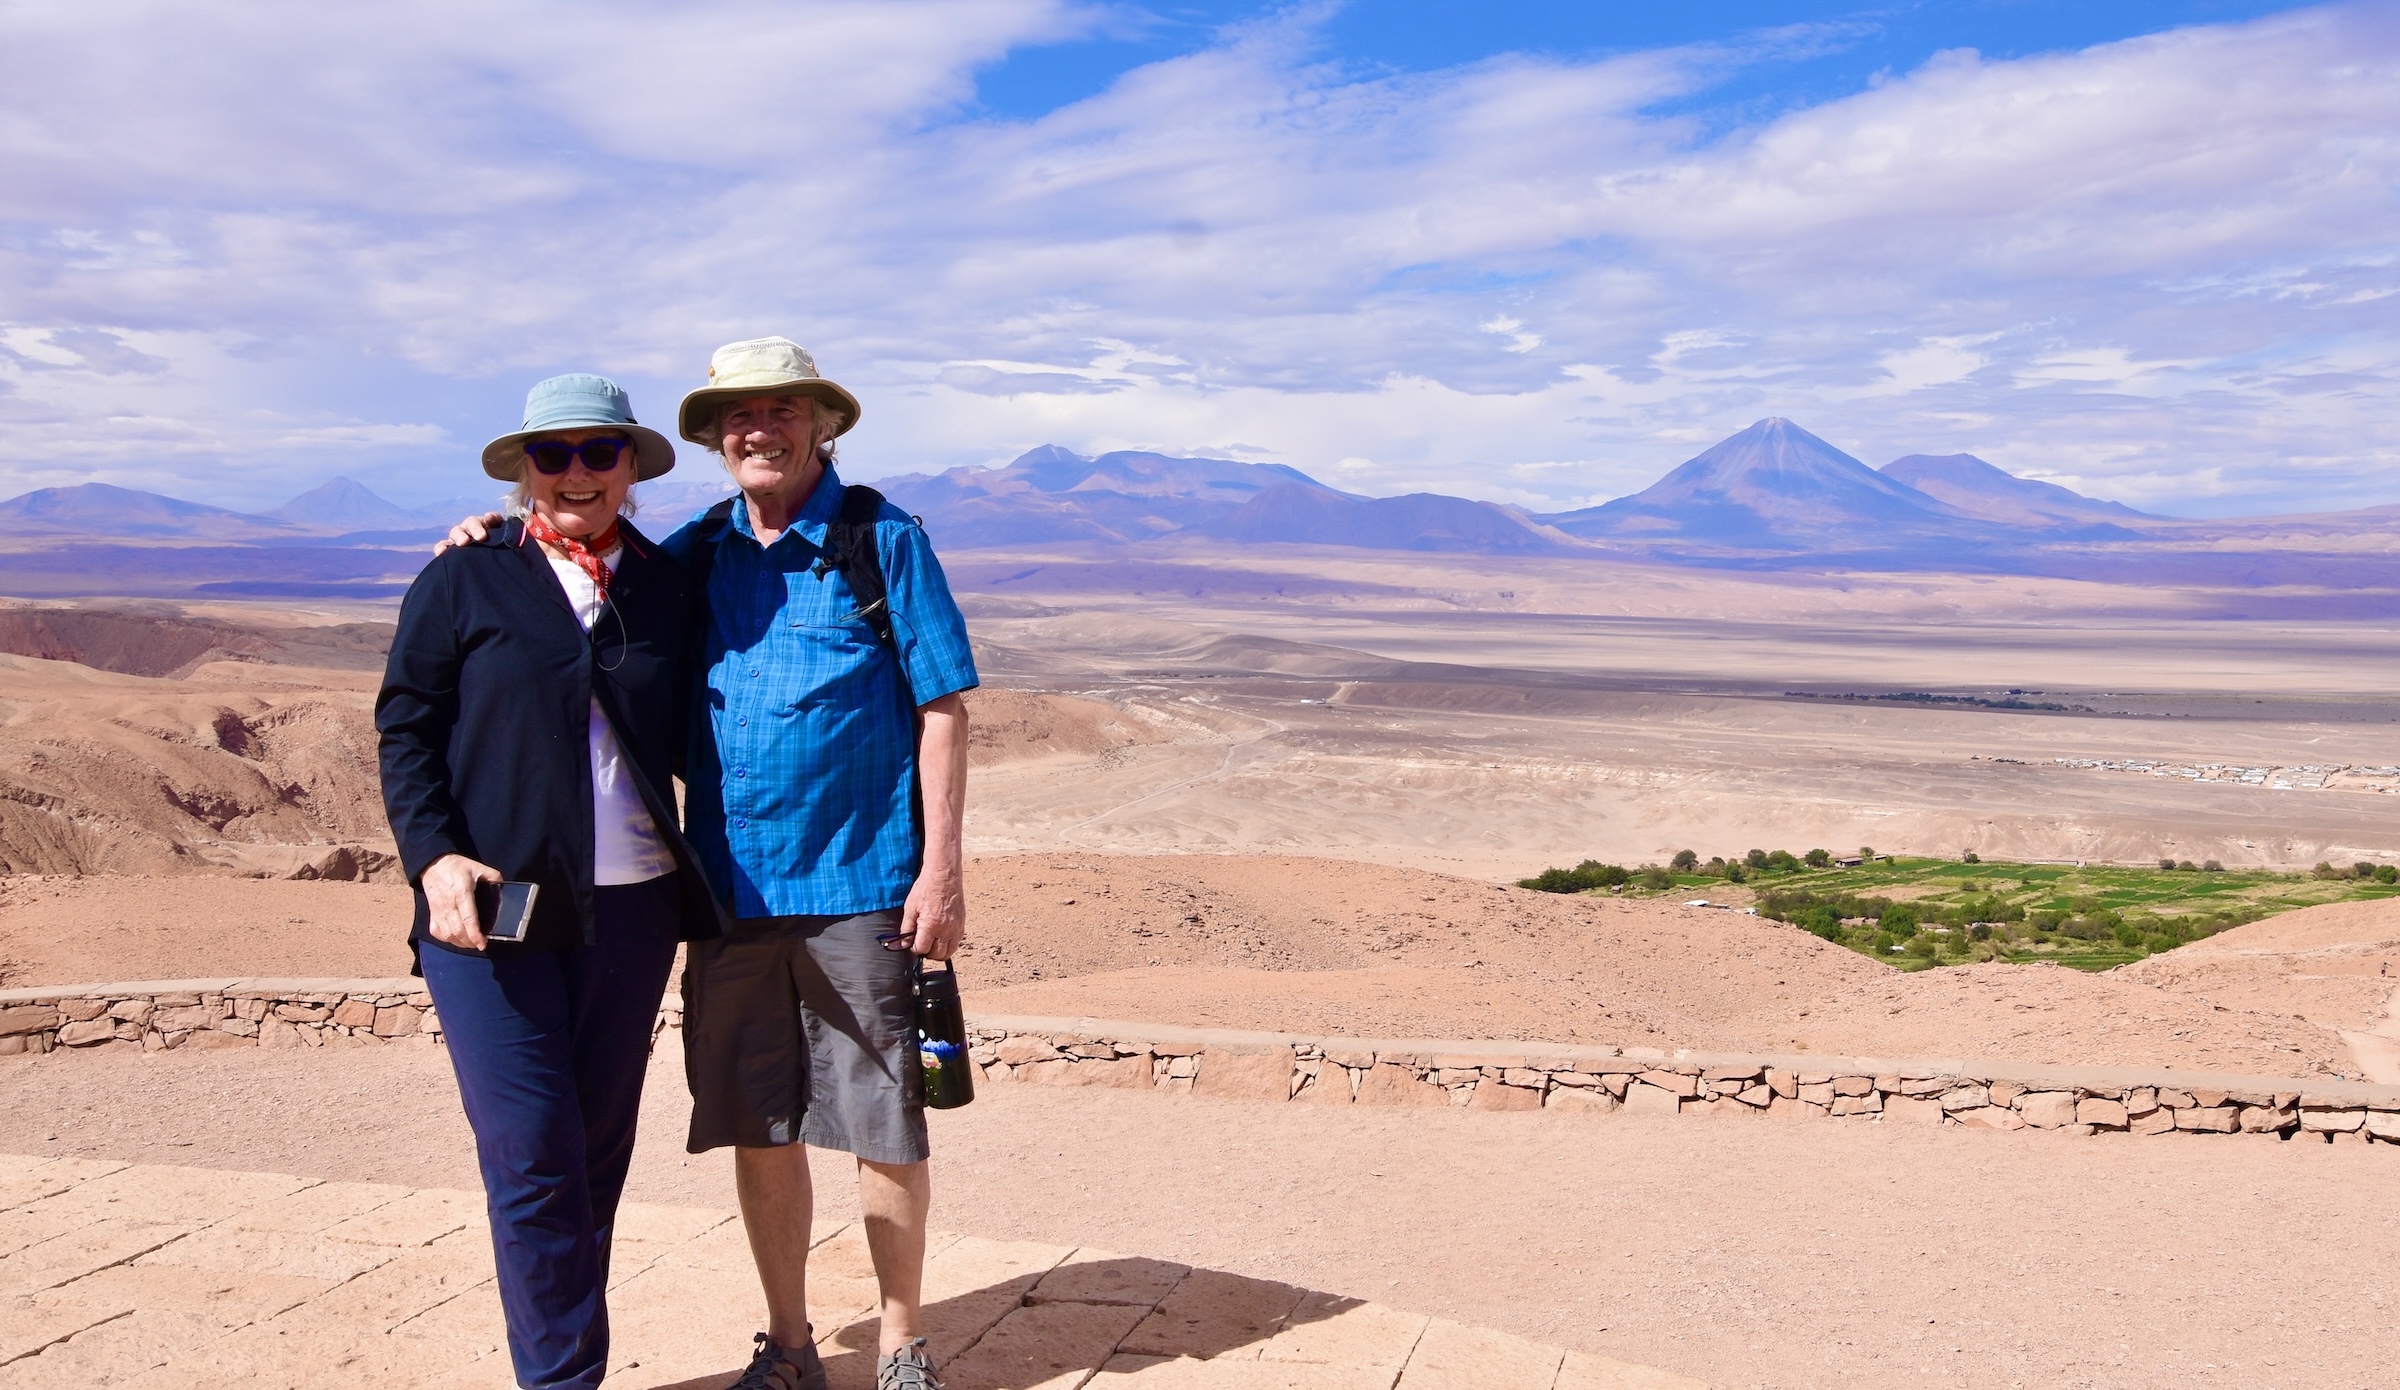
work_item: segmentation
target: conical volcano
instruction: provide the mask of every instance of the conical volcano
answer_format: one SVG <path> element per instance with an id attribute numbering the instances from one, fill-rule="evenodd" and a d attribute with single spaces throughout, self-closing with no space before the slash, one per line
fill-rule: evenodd
<path id="1" fill-rule="evenodd" d="M 1900 482 L 1884 476 L 1787 419 L 1765 418 L 1682 464 L 1645 491 L 1592 508 L 1541 519 L 1572 535 L 1685 542 L 1705 545 L 1767 550 L 1880 549 L 1894 544 L 1981 532 L 1986 525 Z"/>

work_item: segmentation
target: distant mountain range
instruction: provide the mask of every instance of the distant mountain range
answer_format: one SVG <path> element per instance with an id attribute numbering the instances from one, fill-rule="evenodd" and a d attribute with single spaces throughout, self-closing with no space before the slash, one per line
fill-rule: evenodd
<path id="1" fill-rule="evenodd" d="M 890 499 L 924 517 L 944 546 L 990 547 L 1065 542 L 1127 543 L 1177 534 L 1241 543 L 1277 542 L 1389 549 L 1512 554 L 1561 552 L 1578 548 L 1571 539 L 1542 526 L 1518 509 L 1436 494 L 1375 498 L 1339 491 L 1289 467 L 1126 451 L 1086 458 L 1057 446 L 1043 446 L 998 469 L 956 468 L 939 475 L 902 475 L 873 481 Z"/>
<path id="2" fill-rule="evenodd" d="M 1908 455 L 1875 470 L 1787 419 L 1768 418 L 1716 444 L 1635 495 L 1557 515 L 1432 493 L 1376 498 L 1339 490 L 1287 466 L 1120 450 L 1089 458 L 1055 445 L 1033 449 L 1004 466 L 872 479 L 895 503 L 922 517 L 944 551 L 1074 549 L 1152 563 L 1160 543 L 1361 548 L 1390 551 L 1625 560 L 1718 567 L 2010 572 L 2130 582 L 2400 590 L 2400 506 L 2308 516 L 2203 522 L 2160 517 L 2008 473 L 1970 454 Z M 337 478 L 264 514 L 243 513 L 103 484 L 45 489 L 0 502 L 0 593 L 28 596 L 98 593 L 318 596 L 390 594 L 422 565 L 428 542 L 457 517 L 489 508 L 491 500 L 462 498 L 415 509 L 394 505 L 354 479 Z M 721 470 L 697 468 L 641 487 L 644 530 L 661 534 L 731 489 Z"/>
<path id="3" fill-rule="evenodd" d="M 2137 534 L 2121 524 L 2162 520 L 2049 483 L 2020 479 L 1972 455 L 1909 455 L 1877 471 L 1786 419 L 1770 417 L 1727 439 L 1674 469 L 1647 490 L 1599 506 L 1539 519 L 1572 536 L 1732 551 L 1800 553 L 1883 551 L 2044 540 L 2128 539 Z"/>

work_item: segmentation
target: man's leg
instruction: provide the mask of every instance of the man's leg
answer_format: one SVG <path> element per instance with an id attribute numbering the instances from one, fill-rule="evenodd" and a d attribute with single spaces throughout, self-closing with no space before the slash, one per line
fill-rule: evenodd
<path id="1" fill-rule="evenodd" d="M 922 1277 L 927 1245 L 927 1221 L 930 1203 L 929 1163 L 889 1164 L 858 1160 L 860 1204 L 881 1298 L 880 1353 L 887 1355 L 921 1334 Z"/>
<path id="2" fill-rule="evenodd" d="M 770 1347 L 759 1347 L 742 1383 L 822 1388 L 824 1372 L 811 1346 L 804 1271 L 811 1237 L 813 1198 L 806 1152 L 799 1133 L 807 1092 L 806 1046 L 790 956 L 799 950 L 796 919 L 745 919 L 725 938 L 691 943 L 684 979 L 686 1068 L 694 1105 L 688 1149 L 694 1153 L 733 1147 L 737 1196 L 768 1309 Z"/>
<path id="3" fill-rule="evenodd" d="M 810 1343 L 806 1296 L 806 1268 L 812 1226 L 813 1194 L 806 1145 L 791 1143 L 766 1148 L 738 1147 L 734 1150 L 737 1194 L 746 1233 L 769 1308 L 768 1335 L 781 1347 L 796 1349 Z"/>
<path id="4" fill-rule="evenodd" d="M 816 919 L 794 961 L 794 982 L 801 1001 L 810 1055 L 808 1106 L 801 1125 L 802 1140 L 810 1146 L 847 1152 L 857 1158 L 862 1217 L 878 1279 L 882 1312 L 881 1349 L 890 1353 L 918 1334 L 929 1200 L 928 1139 L 923 1114 L 909 952 L 886 949 L 881 939 L 898 927 L 898 909 L 836 919 Z"/>

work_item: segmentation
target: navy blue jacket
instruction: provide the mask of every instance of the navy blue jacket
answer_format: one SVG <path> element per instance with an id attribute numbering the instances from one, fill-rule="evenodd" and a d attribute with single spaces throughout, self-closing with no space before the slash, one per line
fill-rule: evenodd
<path id="1" fill-rule="evenodd" d="M 685 940 L 721 934 L 725 919 L 681 834 L 669 777 L 685 740 L 694 663 L 704 624 L 699 595 L 686 572 L 627 523 L 620 523 L 625 552 L 610 586 L 609 603 L 587 635 L 539 545 L 524 540 L 522 521 L 512 521 L 482 542 L 445 551 L 418 576 L 405 597 L 376 708 L 383 796 L 402 864 L 413 886 L 438 858 L 456 852 L 541 888 L 526 946 L 492 945 L 493 954 L 591 943 L 595 829 L 588 723 L 595 696 L 628 759 L 649 814 L 677 864 Z M 429 941 L 427 903 L 420 884 L 410 940 Z"/>

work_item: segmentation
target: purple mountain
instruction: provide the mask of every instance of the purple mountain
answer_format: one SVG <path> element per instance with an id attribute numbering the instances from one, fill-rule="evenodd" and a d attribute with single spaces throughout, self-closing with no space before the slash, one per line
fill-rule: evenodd
<path id="1" fill-rule="evenodd" d="M 2055 484 L 2020 478 L 1972 455 L 1963 453 L 1943 456 L 1911 455 L 1894 460 L 1880 470 L 1882 475 L 1925 494 L 1961 512 L 2005 525 L 2039 527 L 2156 520 L 2122 504 L 2090 498 Z"/>
<path id="2" fill-rule="evenodd" d="M 1777 551 L 1886 549 L 1896 544 L 1993 530 L 1989 523 L 1879 473 L 1786 419 L 1769 417 L 1681 464 L 1645 491 L 1592 508 L 1538 519 L 1574 536 Z"/>
<path id="3" fill-rule="evenodd" d="M 1286 484 L 1257 495 L 1230 516 L 1196 529 L 1212 537 L 1243 542 L 1276 542 L 1438 552 L 1496 554 L 1538 554 L 1580 549 L 1574 542 L 1514 509 L 1436 494 L 1421 493 L 1387 498 L 1358 497 L 1322 488 Z"/>
<path id="4" fill-rule="evenodd" d="M 939 544 L 967 547 L 1083 541 L 1117 543 L 1182 534 L 1249 542 L 1276 542 L 1392 549 L 1521 553 L 1573 548 L 1573 543 L 1534 524 L 1520 512 L 1486 503 L 1430 494 L 1398 498 L 1369 498 L 1338 491 L 1290 467 L 1123 450 L 1087 458 L 1055 445 L 1035 448 L 999 469 L 956 468 L 939 475 L 903 475 L 874 481 L 895 503 L 925 518 Z"/>
<path id="5" fill-rule="evenodd" d="M 303 526 L 349 531 L 422 527 L 428 523 L 426 516 L 391 503 L 358 482 L 345 476 L 339 476 L 264 514 L 268 518 Z"/>
<path id="6" fill-rule="evenodd" d="M 256 540 L 306 535 L 306 530 L 272 519 L 101 483 L 90 483 L 67 487 L 40 489 L 0 502 L 0 534 L 23 536 L 68 536 L 114 538 L 182 538 L 228 540 Z"/>

